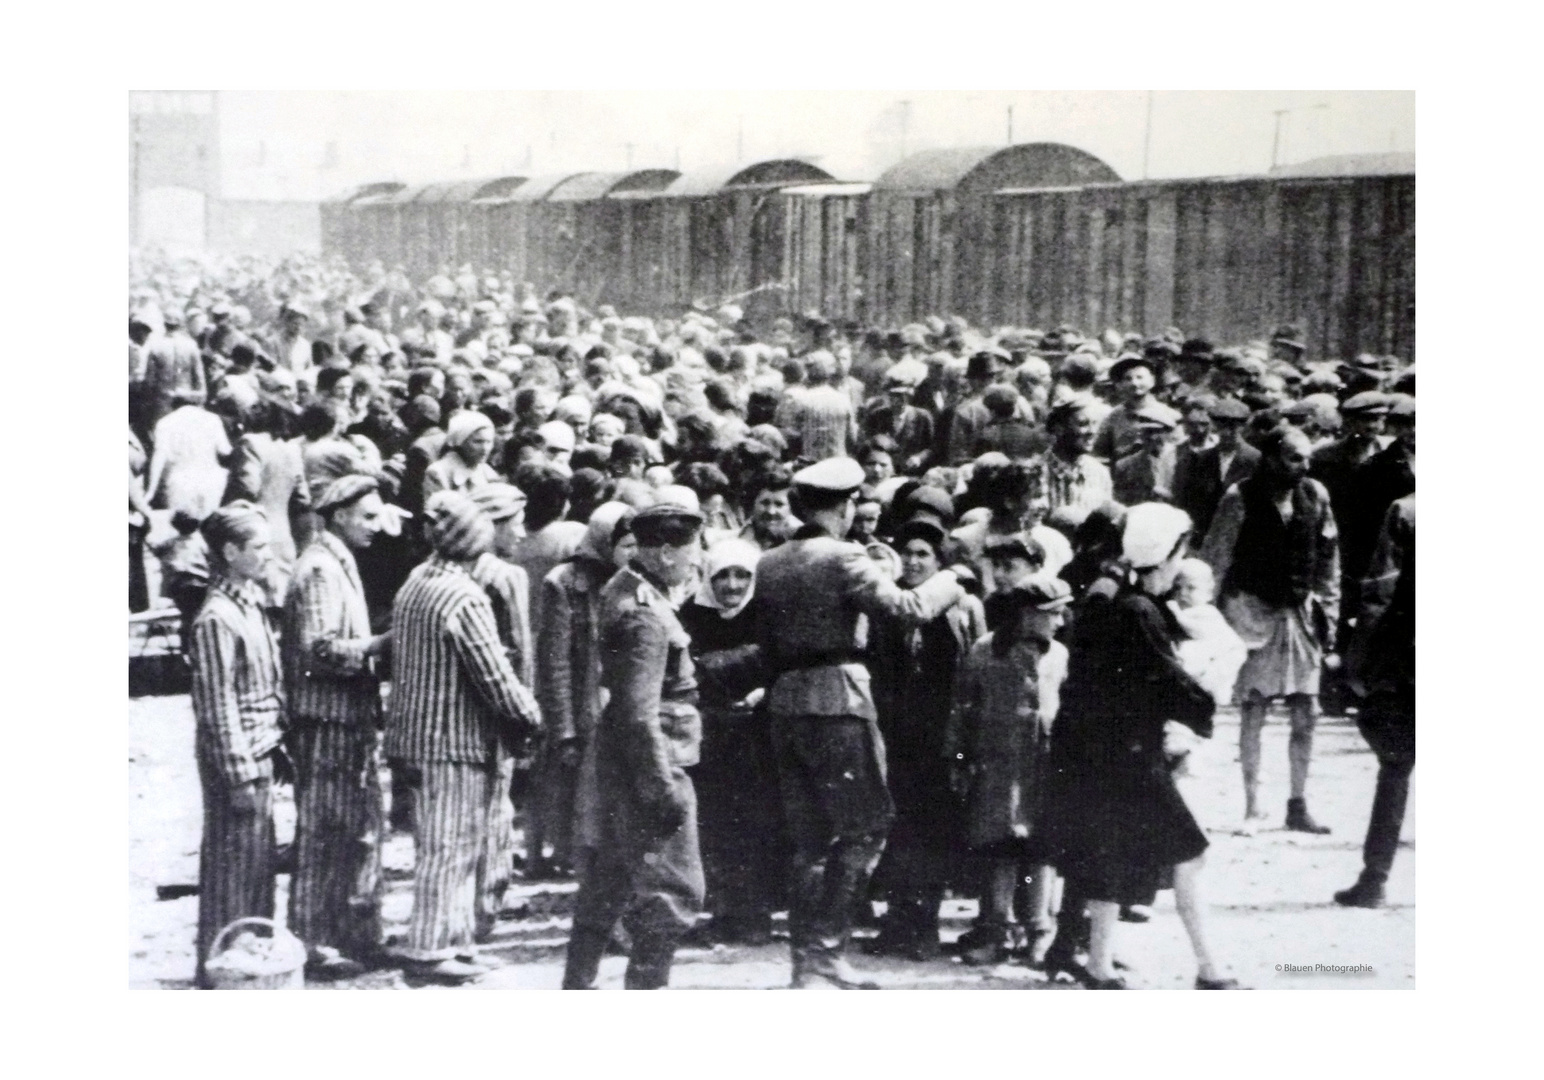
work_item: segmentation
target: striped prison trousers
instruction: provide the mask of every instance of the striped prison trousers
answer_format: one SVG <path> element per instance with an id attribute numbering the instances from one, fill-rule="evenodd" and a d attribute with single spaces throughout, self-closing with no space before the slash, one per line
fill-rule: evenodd
<path id="1" fill-rule="evenodd" d="M 501 748 L 496 751 L 497 756 L 488 793 L 488 824 L 482 857 L 478 866 L 476 929 L 480 937 L 491 933 L 499 912 L 502 908 L 504 894 L 510 884 L 513 869 L 515 812 L 511 792 L 516 765 L 514 757 Z"/>
<path id="2" fill-rule="evenodd" d="M 422 781 L 415 814 L 415 859 L 413 908 L 400 954 L 412 960 L 435 961 L 451 958 L 475 944 L 481 870 L 487 861 L 489 813 L 495 773 L 486 763 L 421 762 Z"/>
<path id="3" fill-rule="evenodd" d="M 196 984 L 207 986 L 205 968 L 209 949 L 219 932 L 237 919 L 253 916 L 272 918 L 275 913 L 275 877 L 276 843 L 273 815 L 272 759 L 260 758 L 254 809 L 233 806 L 231 787 L 220 772 L 200 759 L 199 770 L 203 793 L 203 827 L 200 854 Z"/>
<path id="4" fill-rule="evenodd" d="M 381 736 L 377 729 L 334 722 L 300 721 L 287 736 L 296 771 L 296 865 L 290 892 L 289 927 L 311 951 L 326 945 L 352 958 L 367 958 L 380 947 L 383 890 L 381 847 L 384 825 Z"/>

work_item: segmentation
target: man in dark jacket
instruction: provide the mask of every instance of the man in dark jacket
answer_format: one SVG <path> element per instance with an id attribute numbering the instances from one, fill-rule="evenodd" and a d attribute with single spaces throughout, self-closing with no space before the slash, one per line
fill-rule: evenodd
<path id="1" fill-rule="evenodd" d="M 598 614 L 602 684 L 611 695 L 595 729 L 592 749 L 598 844 L 583 851 L 578 893 L 562 988 L 591 989 L 612 930 L 619 917 L 633 938 L 624 985 L 629 989 L 658 989 L 667 986 L 677 942 L 693 925 L 706 893 L 697 832 L 695 791 L 685 769 L 698 763 L 702 726 L 696 705 L 697 685 L 687 636 L 668 597 L 690 580 L 698 557 L 702 515 L 674 504 L 657 504 L 638 513 L 631 522 L 638 545 L 629 568 L 618 571 L 601 591 Z"/>
<path id="2" fill-rule="evenodd" d="M 1363 851 L 1364 866 L 1356 884 L 1335 894 L 1335 900 L 1343 906 L 1378 907 L 1384 902 L 1384 891 L 1399 841 L 1415 759 L 1415 493 L 1397 500 L 1388 510 L 1373 558 L 1363 579 L 1358 623 L 1346 657 L 1350 684 L 1363 701 L 1357 716 L 1358 727 L 1379 760 L 1377 784 Z"/>
<path id="3" fill-rule="evenodd" d="M 1247 407 L 1234 398 L 1223 398 L 1206 409 L 1209 431 L 1215 431 L 1215 444 L 1197 446 L 1193 431 L 1190 441 L 1176 449 L 1173 484 L 1174 504 L 1188 513 L 1195 524 L 1197 536 L 1204 536 L 1224 492 L 1253 473 L 1259 461 L 1260 452 L 1243 440 L 1243 431 L 1250 414 Z"/>
<path id="4" fill-rule="evenodd" d="M 1341 588 L 1338 528 L 1324 487 L 1307 476 L 1310 454 L 1308 437 L 1292 427 L 1274 429 L 1261 443 L 1262 465 L 1252 477 L 1228 489 L 1218 507 L 1201 552 L 1220 586 L 1221 612 L 1250 649 L 1234 690 L 1240 702 L 1240 757 L 1244 779 L 1246 829 L 1263 816 L 1258 806 L 1261 736 L 1271 699 L 1285 697 L 1291 722 L 1288 750 L 1291 783 L 1286 822 L 1287 829 L 1319 834 L 1330 832 L 1308 814 L 1305 791 L 1311 757 L 1322 663 L 1335 646 Z"/>

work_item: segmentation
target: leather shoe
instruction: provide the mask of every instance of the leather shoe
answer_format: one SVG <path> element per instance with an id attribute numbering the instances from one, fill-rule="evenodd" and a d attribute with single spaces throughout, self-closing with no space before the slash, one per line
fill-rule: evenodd
<path id="1" fill-rule="evenodd" d="M 1327 826 L 1319 824 L 1308 812 L 1305 799 L 1288 799 L 1287 812 L 1285 826 L 1288 831 L 1296 831 L 1319 835 L 1327 835 L 1331 833 L 1331 829 Z"/>
<path id="2" fill-rule="evenodd" d="M 1195 990 L 1228 990 L 1247 989 L 1241 986 L 1237 979 L 1229 978 L 1206 979 L 1198 975 L 1195 981 Z"/>
<path id="3" fill-rule="evenodd" d="M 1383 906 L 1385 901 L 1385 893 L 1383 885 L 1361 879 L 1349 888 L 1334 893 L 1334 901 L 1342 906 L 1375 909 Z"/>
<path id="4" fill-rule="evenodd" d="M 410 973 L 420 978 L 451 985 L 461 985 L 487 974 L 489 969 L 477 963 L 472 963 L 457 957 L 431 963 L 409 965 Z"/>

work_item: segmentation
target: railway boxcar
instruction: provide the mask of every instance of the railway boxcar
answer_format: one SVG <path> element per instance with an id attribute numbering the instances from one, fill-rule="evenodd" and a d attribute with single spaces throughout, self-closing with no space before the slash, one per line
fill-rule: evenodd
<path id="1" fill-rule="evenodd" d="M 776 195 L 784 187 L 834 180 L 816 165 L 796 159 L 775 159 L 682 174 L 650 200 L 659 204 L 639 222 L 645 231 L 633 237 L 633 249 L 658 270 L 648 276 L 653 287 L 647 299 L 660 309 L 680 309 L 691 305 L 709 307 L 732 300 L 743 305 L 748 318 L 758 319 L 783 310 L 784 204 Z"/>
<path id="2" fill-rule="evenodd" d="M 994 249 L 991 193 L 1006 188 L 1035 188 L 1119 181 L 1118 174 L 1101 160 L 1076 148 L 1054 143 L 1030 143 L 1004 147 L 980 147 L 922 151 L 911 155 L 881 175 L 871 192 L 867 277 L 870 319 L 900 323 L 937 313 L 961 313 L 987 321 L 982 293 L 992 285 L 982 278 L 979 251 Z"/>
<path id="3" fill-rule="evenodd" d="M 324 254 L 340 257 L 357 267 L 370 257 L 368 239 L 360 234 L 359 226 L 361 218 L 356 205 L 365 198 L 388 196 L 402 190 L 406 185 L 395 182 L 378 182 L 360 186 L 332 199 L 323 201 L 319 207 L 321 246 Z"/>
<path id="4" fill-rule="evenodd" d="M 982 307 L 964 312 L 1042 328 L 1068 322 L 1093 332 L 1108 327 L 1138 328 L 1153 334 L 1170 325 L 1219 341 L 1242 341 L 1289 321 L 1304 325 L 1311 358 L 1346 358 L 1363 351 L 1414 358 L 1414 175 L 1182 180 L 1044 190 L 1006 190 L 993 196 L 994 245 L 980 248 L 971 274 L 991 285 L 981 295 Z"/>

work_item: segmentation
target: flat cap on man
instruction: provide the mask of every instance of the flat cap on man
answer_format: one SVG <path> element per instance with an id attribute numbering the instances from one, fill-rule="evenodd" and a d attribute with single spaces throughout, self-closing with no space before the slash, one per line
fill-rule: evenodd
<path id="1" fill-rule="evenodd" d="M 831 457 L 818 462 L 796 472 L 792 478 L 794 484 L 800 487 L 837 493 L 854 491 L 866 481 L 861 465 L 854 459 L 847 457 Z"/>
<path id="2" fill-rule="evenodd" d="M 1409 394 L 1395 393 L 1387 396 L 1388 406 L 1388 416 L 1392 419 L 1404 419 L 1413 420 L 1415 416 L 1415 397 Z"/>
<path id="3" fill-rule="evenodd" d="M 1388 397 L 1378 391 L 1365 391 L 1354 395 L 1341 404 L 1342 415 L 1381 415 L 1389 413 L 1390 404 Z"/>
<path id="4" fill-rule="evenodd" d="M 1209 414 L 1213 420 L 1232 421 L 1244 422 L 1249 419 L 1251 412 L 1247 406 L 1236 398 L 1224 397 L 1217 401 L 1209 410 Z"/>
<path id="5" fill-rule="evenodd" d="M 1036 575 L 1014 588 L 1024 594 L 1028 605 L 1037 610 L 1059 610 L 1068 606 L 1072 600 L 1071 587 L 1059 577 L 1044 575 Z"/>
<path id="6" fill-rule="evenodd" d="M 1173 430 L 1176 425 L 1173 415 L 1155 402 L 1145 405 L 1132 416 L 1138 429 L 1155 430 Z"/>

